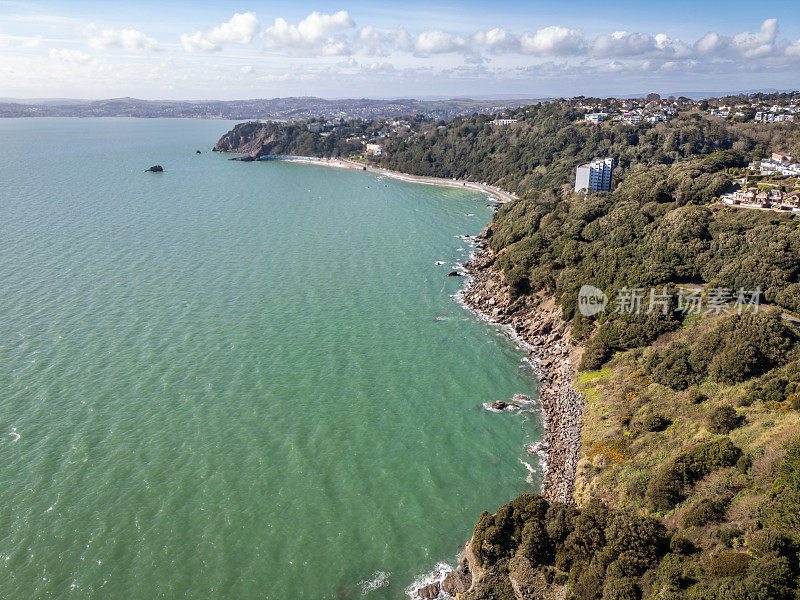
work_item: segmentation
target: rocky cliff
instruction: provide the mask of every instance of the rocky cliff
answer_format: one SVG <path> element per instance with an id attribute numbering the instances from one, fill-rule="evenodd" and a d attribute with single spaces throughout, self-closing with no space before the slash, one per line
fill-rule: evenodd
<path id="1" fill-rule="evenodd" d="M 222 136 L 212 150 L 219 152 L 230 152 L 241 153 L 255 156 L 259 154 L 264 146 L 272 142 L 272 133 L 268 124 L 256 122 L 248 122 L 237 125 L 231 130 Z"/>

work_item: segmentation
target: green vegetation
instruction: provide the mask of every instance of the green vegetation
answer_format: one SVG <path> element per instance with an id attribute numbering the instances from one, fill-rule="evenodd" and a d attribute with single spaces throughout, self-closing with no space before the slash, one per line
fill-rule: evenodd
<path id="1" fill-rule="evenodd" d="M 755 124 L 735 124 L 706 119 L 696 112 L 681 112 L 669 122 L 632 125 L 620 123 L 586 124 L 582 113 L 566 102 L 551 102 L 508 111 L 509 116 L 518 120 L 512 127 L 498 127 L 491 125 L 492 116 L 480 115 L 456 118 L 449 122 L 420 122 L 415 124 L 411 135 L 392 135 L 385 142 L 384 154 L 379 161 L 382 166 L 414 174 L 461 178 L 494 183 L 521 196 L 527 196 L 551 189 L 560 190 L 564 184 L 573 181 L 575 166 L 599 156 L 613 156 L 618 162 L 617 178 L 643 165 L 654 166 L 664 185 L 677 187 L 679 197 L 685 194 L 709 197 L 724 186 L 724 178 L 714 173 L 725 166 L 741 166 L 744 154 L 761 157 L 776 147 L 800 151 L 800 136 L 792 126 L 769 129 Z M 720 151 L 729 149 L 738 159 L 729 164 L 723 161 L 716 167 L 711 164 L 709 173 L 695 173 L 691 163 L 674 172 L 665 166 L 683 160 Z"/>
<path id="2" fill-rule="evenodd" d="M 601 500 L 609 512 L 654 520 L 668 528 L 669 550 L 643 554 L 644 570 L 620 570 L 615 565 L 563 559 L 569 552 L 551 540 L 545 565 L 568 578 L 566 598 L 795 598 L 800 540 L 800 444 L 786 446 L 800 426 L 800 346 L 796 329 L 782 318 L 782 311 L 800 309 L 800 227 L 792 216 L 736 209 L 709 204 L 727 186 L 725 173 L 766 152 L 753 139 L 774 134 L 735 124 L 715 137 L 710 126 L 689 118 L 666 126 L 704 133 L 699 147 L 656 159 L 645 144 L 637 143 L 640 163 L 629 166 L 622 160 L 614 192 L 585 195 L 571 193 L 566 169 L 559 171 L 562 154 L 555 153 L 546 175 L 560 172 L 560 186 L 539 179 L 520 201 L 502 207 L 495 216 L 490 245 L 513 295 L 544 292 L 557 298 L 576 338 L 586 344 L 578 383 L 587 399 L 576 501 L 585 510 Z M 715 311 L 680 310 L 693 292 L 706 308 L 714 289 L 725 288 L 735 300 L 738 290 L 762 290 L 761 301 L 776 307 L 753 314 L 730 305 Z M 593 284 L 611 297 L 607 309 L 591 319 L 577 312 L 577 292 L 583 284 Z M 626 290 L 655 288 L 669 299 L 648 314 L 646 296 L 637 315 L 622 311 Z M 514 582 L 518 557 L 514 550 L 480 556 L 499 561 L 491 569 L 507 571 Z M 800 128 L 785 128 L 782 141 L 769 136 L 770 149 L 795 149 Z M 606 125 L 590 130 L 618 141 L 626 126 Z M 596 533 L 583 543 L 598 557 L 606 540 Z M 629 152 L 619 144 L 614 151 L 589 150 L 595 156 Z M 488 548 L 507 548 L 491 535 L 491 525 Z M 512 531 L 504 540 L 517 540 Z"/>
<path id="3" fill-rule="evenodd" d="M 463 596 L 464 600 L 513 600 L 516 596 L 513 588 L 536 591 L 545 583 L 553 596 L 583 600 L 637 600 L 641 598 L 720 600 L 794 600 L 799 575 L 797 543 L 777 529 L 766 527 L 752 532 L 742 541 L 747 550 L 722 550 L 707 556 L 676 529 L 665 527 L 659 520 L 613 509 L 598 501 L 591 501 L 579 509 L 558 503 L 549 503 L 538 495 L 522 494 L 493 514 L 483 513 L 473 531 L 472 551 L 483 573 L 472 590 Z M 724 502 L 703 499 L 686 512 L 685 527 L 697 527 L 720 521 L 725 511 Z M 791 461 L 788 455 L 782 465 L 789 471 Z"/>

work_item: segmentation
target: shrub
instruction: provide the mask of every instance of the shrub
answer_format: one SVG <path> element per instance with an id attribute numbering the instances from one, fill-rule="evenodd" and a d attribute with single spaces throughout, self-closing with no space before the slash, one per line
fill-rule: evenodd
<path id="1" fill-rule="evenodd" d="M 688 509 L 684 516 L 683 522 L 685 527 L 699 527 L 714 522 L 720 521 L 724 515 L 724 503 L 706 498 L 696 503 Z"/>
<path id="2" fill-rule="evenodd" d="M 672 463 L 661 467 L 649 482 L 645 497 L 652 508 L 661 511 L 666 511 L 671 509 L 684 498 L 684 489 L 706 475 L 719 469 L 735 465 L 743 453 L 728 439 L 719 440 L 700 445 L 676 457 Z"/>
<path id="3" fill-rule="evenodd" d="M 788 557 L 795 553 L 797 549 L 797 543 L 782 532 L 776 529 L 763 529 L 754 532 L 748 536 L 747 541 L 748 548 L 757 556 L 763 556 L 772 553 Z"/>
<path id="4" fill-rule="evenodd" d="M 530 281 L 527 275 L 520 267 L 518 267 L 504 271 L 505 276 L 509 287 L 509 292 L 512 299 L 515 299 L 530 292 L 531 288 Z"/>
<path id="5" fill-rule="evenodd" d="M 600 369 L 604 363 L 612 356 L 612 351 L 597 334 L 585 345 L 585 349 L 579 369 L 586 371 L 592 371 Z"/>
<path id="6" fill-rule="evenodd" d="M 777 475 L 774 480 L 772 493 L 773 501 L 765 508 L 765 515 L 768 524 L 783 531 L 790 531 L 797 536 L 800 532 L 800 435 L 786 443 L 787 453 L 780 462 Z"/>
<path id="7" fill-rule="evenodd" d="M 750 555 L 742 552 L 722 552 L 711 559 L 708 564 L 708 575 L 713 578 L 732 577 L 740 577 L 747 574 L 748 568 L 753 559 Z"/>
<path id="8" fill-rule="evenodd" d="M 694 388 L 695 389 L 690 390 L 688 397 L 690 404 L 698 404 L 703 402 L 707 400 L 707 396 L 698 389 Z"/>
<path id="9" fill-rule="evenodd" d="M 793 343 L 793 334 L 783 322 L 779 311 L 773 310 L 767 313 L 735 315 L 720 325 L 717 331 L 722 340 L 722 344 L 709 365 L 709 374 L 714 381 L 725 383 L 737 383 L 758 375 L 786 362 Z"/>
<path id="10" fill-rule="evenodd" d="M 708 430 L 716 434 L 727 434 L 740 425 L 741 420 L 734 409 L 731 406 L 725 405 L 713 409 L 709 414 L 706 423 Z"/>
<path id="11" fill-rule="evenodd" d="M 686 538 L 678 534 L 674 534 L 670 541 L 670 552 L 675 554 L 684 555 L 690 555 L 694 550 L 694 545 Z"/>
<path id="12" fill-rule="evenodd" d="M 693 384 L 702 379 L 702 374 L 695 371 L 689 361 L 690 349 L 682 344 L 671 344 L 666 350 L 652 354 L 646 362 L 645 367 L 652 380 L 657 383 L 678 391 L 687 389 Z"/>
<path id="13" fill-rule="evenodd" d="M 776 369 L 766 374 L 754 383 L 750 391 L 745 398 L 747 406 L 759 400 L 768 407 L 776 409 L 786 409 L 797 410 L 800 406 L 800 361 L 795 361 L 780 369 Z"/>
<path id="14" fill-rule="evenodd" d="M 728 528 L 724 528 L 719 531 L 720 540 L 725 546 L 729 547 L 733 547 L 735 541 L 740 539 L 742 537 L 743 533 L 739 528 L 735 527 Z"/>
<path id="15" fill-rule="evenodd" d="M 657 432 L 663 431 L 668 428 L 671 423 L 671 421 L 659 415 L 648 415 L 635 427 L 640 433 Z"/>
<path id="16" fill-rule="evenodd" d="M 684 481 L 679 471 L 675 469 L 672 465 L 665 465 L 659 469 L 649 483 L 645 493 L 645 497 L 651 507 L 656 510 L 661 511 L 665 511 L 669 510 L 679 503 L 683 498 L 682 492 Z"/>
<path id="17" fill-rule="evenodd" d="M 583 316 L 578 312 L 576 312 L 572 320 L 571 333 L 575 339 L 582 342 L 588 340 L 594 331 L 595 325 L 593 320 Z"/>
<path id="18" fill-rule="evenodd" d="M 507 574 L 490 569 L 482 579 L 476 583 L 475 588 L 471 591 L 467 597 L 473 600 L 517 600 L 513 588 Z"/>
<path id="19" fill-rule="evenodd" d="M 638 600 L 639 596 L 639 592 L 638 587 L 632 578 L 624 577 L 607 577 L 603 586 L 602 595 L 602 600 Z"/>

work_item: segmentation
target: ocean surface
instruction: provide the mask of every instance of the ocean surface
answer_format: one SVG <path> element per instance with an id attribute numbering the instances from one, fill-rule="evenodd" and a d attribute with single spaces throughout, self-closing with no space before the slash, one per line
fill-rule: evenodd
<path id="1" fill-rule="evenodd" d="M 481 404 L 520 393 L 535 396 L 537 383 L 523 353 L 495 327 L 479 320 L 452 299 L 464 281 L 445 275 L 471 251 L 459 234 L 477 234 L 492 217 L 483 194 L 401 182 L 361 172 L 290 163 L 238 163 L 208 150 L 232 121 L 90 119 L 0 120 L 0 598 L 205 599 L 209 598 L 295 600 L 404 598 L 406 587 L 441 561 L 453 563 L 482 509 L 494 510 L 520 492 L 539 490 L 540 466 L 522 447 L 543 437 L 539 414 L 488 413 Z M 154 163 L 165 166 L 163 175 L 142 172 Z"/>

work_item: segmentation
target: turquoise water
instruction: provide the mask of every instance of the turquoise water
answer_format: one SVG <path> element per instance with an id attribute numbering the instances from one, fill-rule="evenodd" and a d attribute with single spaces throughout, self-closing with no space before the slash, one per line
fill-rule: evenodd
<path id="1" fill-rule="evenodd" d="M 523 445 L 541 439 L 540 417 L 489 413 L 480 404 L 520 393 L 535 394 L 535 379 L 512 342 L 452 300 L 462 281 L 444 276 L 470 249 L 455 235 L 478 232 L 491 217 L 481 194 L 405 183 L 361 172 L 290 163 L 237 163 L 207 150 L 233 123 L 220 121 L 0 119 L 0 510 L 0 598 L 199 598 L 271 599 L 398 598 L 412 581 L 441 561 L 452 562 L 482 509 L 494 509 L 518 493 L 538 490 L 538 470 L 530 482 Z M 164 174 L 143 174 L 151 164 L 163 164 Z"/>

